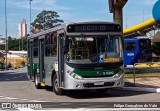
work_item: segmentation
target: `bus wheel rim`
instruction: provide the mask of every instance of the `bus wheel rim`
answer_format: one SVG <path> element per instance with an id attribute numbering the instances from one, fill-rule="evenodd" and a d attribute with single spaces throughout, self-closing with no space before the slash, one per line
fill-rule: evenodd
<path id="1" fill-rule="evenodd" d="M 38 85 L 38 80 L 37 76 L 35 81 L 36 85 Z"/>
<path id="2" fill-rule="evenodd" d="M 56 79 L 54 83 L 55 89 L 57 92 L 58 90 L 58 80 Z"/>

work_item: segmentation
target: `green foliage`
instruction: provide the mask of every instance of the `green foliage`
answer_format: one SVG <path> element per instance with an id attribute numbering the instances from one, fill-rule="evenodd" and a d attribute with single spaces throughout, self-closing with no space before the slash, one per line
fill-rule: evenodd
<path id="1" fill-rule="evenodd" d="M 5 50 L 5 45 L 0 45 L 0 50 Z"/>
<path id="2" fill-rule="evenodd" d="M 36 19 L 35 19 L 33 23 L 31 23 L 32 27 L 32 33 L 36 33 L 37 31 L 35 30 L 42 31 L 40 30 L 45 30 L 53 27 L 57 25 L 59 25 L 65 21 L 62 20 L 57 18 L 59 18 L 60 17 L 57 12 L 53 11 L 49 11 L 43 10 L 42 12 L 38 14 Z"/>
<path id="3" fill-rule="evenodd" d="M 22 67 L 23 66 L 25 66 L 25 61 L 23 59 L 21 62 Z"/>
<path id="4" fill-rule="evenodd" d="M 4 69 L 5 68 L 5 64 L 4 63 L 0 61 L 0 69 Z"/>
<path id="5" fill-rule="evenodd" d="M 22 39 L 23 41 L 23 51 L 24 49 L 26 52 L 27 48 L 27 37 L 25 37 L 21 39 L 13 39 L 12 37 L 8 37 L 8 51 L 13 51 L 11 50 L 16 51 L 18 51 L 19 50 L 19 46 L 20 44 L 20 49 L 21 51 L 22 49 Z M 5 45 L 1 45 L 0 48 L 0 50 L 5 50 Z"/>
<path id="6" fill-rule="evenodd" d="M 7 68 L 12 68 L 12 64 L 10 62 L 7 66 Z"/>

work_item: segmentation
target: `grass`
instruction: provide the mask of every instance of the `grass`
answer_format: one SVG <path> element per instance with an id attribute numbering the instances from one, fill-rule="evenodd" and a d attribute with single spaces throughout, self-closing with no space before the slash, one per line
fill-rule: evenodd
<path id="1" fill-rule="evenodd" d="M 135 77 L 160 77 L 160 72 L 145 72 L 137 71 L 139 72 L 135 72 Z M 133 72 L 126 72 L 124 76 L 126 78 L 133 78 Z"/>

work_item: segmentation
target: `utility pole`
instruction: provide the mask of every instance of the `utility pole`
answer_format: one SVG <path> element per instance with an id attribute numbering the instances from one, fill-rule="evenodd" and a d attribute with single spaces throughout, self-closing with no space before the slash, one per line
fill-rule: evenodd
<path id="1" fill-rule="evenodd" d="M 44 10 L 43 12 L 43 24 L 44 22 L 43 27 L 43 32 L 45 29 L 45 19 Z"/>
<path id="2" fill-rule="evenodd" d="M 6 4 L 6 0 L 5 1 L 5 37 L 6 35 L 5 39 L 6 37 L 5 43 L 6 41 L 5 48 L 6 54 L 5 63 L 5 67 L 7 70 L 7 56 L 8 50 L 8 46 L 7 33 L 7 15 Z"/>
<path id="3" fill-rule="evenodd" d="M 22 41 L 22 52 L 23 50 L 23 38 L 25 37 L 21 37 Z"/>
<path id="4" fill-rule="evenodd" d="M 30 29 L 30 36 L 31 34 L 31 1 L 33 0 L 29 0 L 30 10 L 30 25 L 29 23 Z"/>

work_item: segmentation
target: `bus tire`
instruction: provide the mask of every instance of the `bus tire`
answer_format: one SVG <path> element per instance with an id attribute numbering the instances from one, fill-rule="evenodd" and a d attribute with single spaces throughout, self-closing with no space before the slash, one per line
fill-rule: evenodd
<path id="1" fill-rule="evenodd" d="M 64 94 L 64 90 L 60 88 L 58 88 L 58 81 L 56 73 L 55 75 L 54 73 L 53 78 L 52 84 L 53 92 L 57 95 L 63 95 Z"/>
<path id="2" fill-rule="evenodd" d="M 34 79 L 36 89 L 40 89 L 41 87 L 40 83 L 39 82 L 39 78 L 37 72 L 35 72 L 35 78 L 34 76 L 35 81 Z"/>

